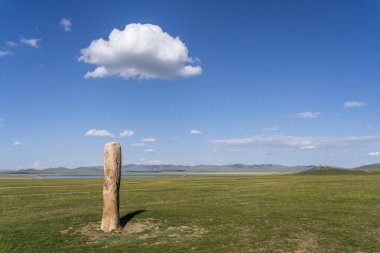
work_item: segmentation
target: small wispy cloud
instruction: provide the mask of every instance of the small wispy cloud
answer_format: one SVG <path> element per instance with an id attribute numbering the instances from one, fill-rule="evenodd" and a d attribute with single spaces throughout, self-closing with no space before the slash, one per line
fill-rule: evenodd
<path id="1" fill-rule="evenodd" d="M 194 129 L 190 131 L 190 134 L 197 135 L 201 135 L 202 133 L 200 130 Z"/>
<path id="2" fill-rule="evenodd" d="M 103 130 L 91 129 L 86 132 L 85 136 L 92 137 L 105 137 L 114 138 L 114 135 L 110 132 L 107 130 Z"/>
<path id="3" fill-rule="evenodd" d="M 380 152 L 369 152 L 367 155 L 367 156 L 376 157 L 380 156 Z"/>
<path id="4" fill-rule="evenodd" d="M 131 146 L 134 147 L 145 147 L 146 144 L 144 143 L 132 143 Z"/>
<path id="5" fill-rule="evenodd" d="M 303 112 L 296 114 L 296 118 L 297 117 L 301 119 L 308 119 L 317 118 L 320 114 L 320 112 L 312 112 L 308 111 L 310 112 Z"/>
<path id="6" fill-rule="evenodd" d="M 40 162 L 38 161 L 36 161 L 31 164 L 20 166 L 18 167 L 21 169 L 30 169 L 41 170 L 43 169 Z"/>
<path id="7" fill-rule="evenodd" d="M 121 137 L 130 137 L 134 135 L 134 131 L 130 130 L 125 130 L 118 135 Z"/>
<path id="8" fill-rule="evenodd" d="M 222 139 L 210 141 L 210 143 L 220 145 L 225 145 L 231 147 L 262 147 L 285 148 L 313 149 L 320 148 L 343 148 L 361 145 L 376 143 L 380 143 L 380 136 L 355 136 L 335 138 L 329 137 L 304 137 L 281 135 L 271 135 L 269 136 L 255 136 L 243 138 Z"/>
<path id="9" fill-rule="evenodd" d="M 13 41 L 7 41 L 6 44 L 8 47 L 17 47 L 18 45 L 19 44 Z"/>
<path id="10" fill-rule="evenodd" d="M 20 44 L 21 43 L 25 45 L 32 46 L 30 47 L 38 48 L 39 46 L 39 42 L 43 39 L 27 39 L 23 38 L 20 40 Z"/>
<path id="11" fill-rule="evenodd" d="M 0 50 L 0 58 L 11 54 L 11 51 L 6 51 Z"/>
<path id="12" fill-rule="evenodd" d="M 275 126 L 271 126 L 273 127 L 267 127 L 262 130 L 267 131 L 268 131 L 272 132 L 280 130 L 279 129 L 279 127 Z"/>
<path id="13" fill-rule="evenodd" d="M 71 20 L 70 20 L 66 18 L 62 18 L 59 24 L 62 26 L 63 30 L 67 32 L 71 31 L 72 24 Z"/>
<path id="14" fill-rule="evenodd" d="M 146 149 L 145 152 L 148 153 L 155 153 L 155 149 L 151 148 L 150 149 Z"/>
<path id="15" fill-rule="evenodd" d="M 159 165 L 163 164 L 163 161 L 159 160 L 151 160 L 147 162 L 146 163 L 146 164 L 151 165 Z"/>
<path id="16" fill-rule="evenodd" d="M 298 148 L 303 149 L 314 149 L 317 147 L 313 145 L 307 145 L 305 146 L 301 146 Z"/>
<path id="17" fill-rule="evenodd" d="M 343 106 L 345 109 L 357 107 L 361 107 L 366 105 L 366 103 L 357 101 L 346 101 Z"/>
<path id="18" fill-rule="evenodd" d="M 22 145 L 21 141 L 16 141 L 12 144 L 15 146 L 19 146 Z"/>
<path id="19" fill-rule="evenodd" d="M 153 143 L 157 141 L 157 139 L 155 138 L 143 138 L 142 137 L 141 142 L 148 143 Z"/>
<path id="20" fill-rule="evenodd" d="M 0 118 L 0 127 L 3 127 L 5 123 L 5 119 L 4 118 Z"/>

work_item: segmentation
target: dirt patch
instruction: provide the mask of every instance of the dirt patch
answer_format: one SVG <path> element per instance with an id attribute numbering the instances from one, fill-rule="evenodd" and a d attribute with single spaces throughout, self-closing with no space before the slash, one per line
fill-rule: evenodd
<path id="1" fill-rule="evenodd" d="M 178 244 L 188 239 L 198 238 L 209 232 L 202 227 L 194 225 L 187 225 L 185 226 L 172 226 L 165 228 L 161 228 L 157 227 L 148 233 L 144 233 L 137 239 L 143 240 L 147 240 L 151 239 L 160 238 L 160 241 L 154 243 L 157 244 L 166 244 L 164 243 Z"/>
<path id="2" fill-rule="evenodd" d="M 89 224 L 79 229 L 81 230 L 75 232 L 79 232 L 82 235 L 87 237 L 89 240 L 88 244 L 94 244 L 99 243 L 99 242 L 102 237 L 102 233 L 103 233 L 100 229 L 100 223 L 89 223 Z"/>
<path id="3" fill-rule="evenodd" d="M 79 234 L 88 239 L 88 244 L 97 244 L 107 240 L 112 242 L 121 236 L 129 236 L 133 234 L 145 233 L 150 234 L 154 230 L 158 229 L 158 226 L 162 223 L 153 219 L 147 218 L 149 219 L 137 219 L 134 221 L 128 222 L 124 228 L 120 231 L 116 231 L 109 233 L 104 233 L 100 228 L 100 222 L 94 222 L 88 223 L 79 228 L 75 230 L 71 227 L 60 231 L 61 235 L 70 235 Z"/>
<path id="4" fill-rule="evenodd" d="M 140 223 L 134 223 L 132 224 L 128 224 L 124 227 L 124 231 L 126 231 L 128 233 L 139 233 L 143 232 L 145 227 L 144 224 Z"/>
<path id="5" fill-rule="evenodd" d="M 64 230 L 60 231 L 60 233 L 64 235 L 65 234 L 66 234 L 70 233 L 73 229 L 74 228 L 70 227 Z"/>
<path id="6" fill-rule="evenodd" d="M 301 253 L 310 252 L 318 248 L 318 244 L 316 240 L 314 235 L 309 233 L 305 233 L 301 235 L 296 239 L 298 242 L 296 253 Z"/>
<path id="7" fill-rule="evenodd" d="M 157 245 L 170 243 L 171 244 L 178 244 L 184 241 L 184 240 L 198 238 L 209 232 L 202 227 L 194 225 L 168 226 L 164 222 L 149 218 L 146 219 L 136 219 L 127 223 L 123 230 L 109 233 L 105 233 L 100 230 L 100 222 L 96 222 L 88 223 L 76 230 L 70 227 L 70 228 L 60 231 L 62 235 L 81 235 L 87 239 L 87 244 L 104 244 L 109 245 L 118 244 L 121 242 L 126 242 L 129 240 L 141 240 L 143 245 L 146 244 L 146 245 L 150 244 Z"/>
<path id="8" fill-rule="evenodd" d="M 145 231 L 146 230 L 150 230 L 158 227 L 162 223 L 153 219 L 147 218 L 147 219 L 132 221 L 133 222 L 128 222 L 123 229 L 123 233 L 132 234 L 137 233 L 141 233 Z"/>
<path id="9" fill-rule="evenodd" d="M 171 237 L 183 237 L 181 236 L 190 237 L 196 237 L 208 233 L 206 232 L 208 231 L 201 227 L 193 225 L 191 225 L 189 226 L 170 227 L 166 228 L 169 233 L 170 238 Z"/>

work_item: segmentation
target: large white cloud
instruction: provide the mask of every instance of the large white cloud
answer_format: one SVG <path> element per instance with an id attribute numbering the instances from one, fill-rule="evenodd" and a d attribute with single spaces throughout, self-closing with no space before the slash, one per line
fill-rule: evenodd
<path id="1" fill-rule="evenodd" d="M 91 129 L 86 132 L 85 136 L 94 137 L 105 137 L 114 138 L 114 135 L 110 132 L 107 130 L 103 130 Z"/>
<path id="2" fill-rule="evenodd" d="M 244 146 L 253 147 L 267 147 L 290 148 L 310 149 L 321 148 L 330 148 L 351 147 L 362 144 L 380 143 L 380 136 L 357 136 L 336 138 L 328 137 L 302 137 L 282 135 L 271 135 L 269 136 L 254 136 L 245 138 L 241 138 L 223 139 L 210 141 L 211 143 L 221 145 L 244 147 Z"/>
<path id="3" fill-rule="evenodd" d="M 174 37 L 163 31 L 159 25 L 134 23 L 126 26 L 123 30 L 113 29 L 109 36 L 108 41 L 102 38 L 93 40 L 89 46 L 81 50 L 80 61 L 98 66 L 92 71 L 86 73 L 84 78 L 94 78 L 112 76 L 119 76 L 127 79 L 131 78 L 148 79 L 157 78 L 164 79 L 168 79 L 180 77 L 188 77 L 201 74 L 202 69 L 196 61 L 188 55 L 188 50 L 186 46 L 179 37 Z"/>

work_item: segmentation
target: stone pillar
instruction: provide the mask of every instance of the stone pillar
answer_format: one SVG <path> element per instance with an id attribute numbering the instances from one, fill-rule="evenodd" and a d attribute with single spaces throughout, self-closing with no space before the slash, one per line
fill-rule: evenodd
<path id="1" fill-rule="evenodd" d="M 104 172 L 103 195 L 103 213 L 102 217 L 101 230 L 105 232 L 110 232 L 113 230 L 119 230 L 121 229 L 119 213 L 119 194 L 121 171 L 121 165 L 122 161 L 120 144 L 116 142 L 111 142 L 104 145 Z"/>

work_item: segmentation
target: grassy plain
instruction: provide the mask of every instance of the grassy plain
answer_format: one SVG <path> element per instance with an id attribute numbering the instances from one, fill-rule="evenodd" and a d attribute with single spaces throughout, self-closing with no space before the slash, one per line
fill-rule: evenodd
<path id="1" fill-rule="evenodd" d="M 380 175 L 331 175 L 319 176 L 297 175 L 271 175 L 267 176 L 186 177 L 132 178 L 122 180 L 120 209 L 123 224 L 127 223 L 124 233 L 103 234 L 99 229 L 102 209 L 102 179 L 0 179 L 0 252 L 380 252 Z"/>

